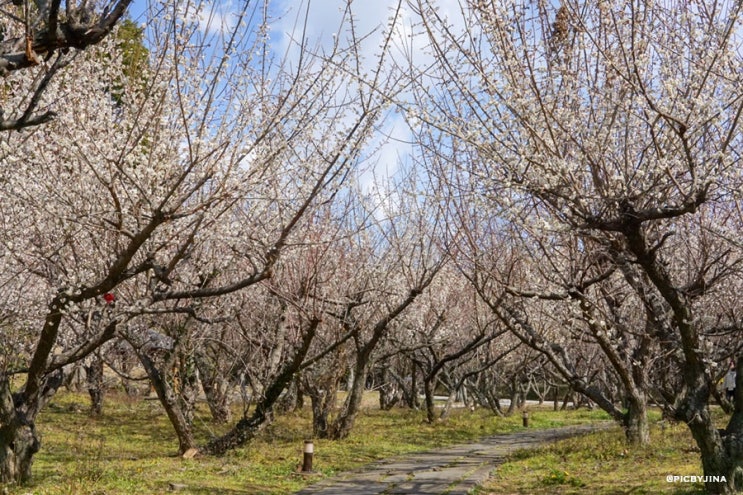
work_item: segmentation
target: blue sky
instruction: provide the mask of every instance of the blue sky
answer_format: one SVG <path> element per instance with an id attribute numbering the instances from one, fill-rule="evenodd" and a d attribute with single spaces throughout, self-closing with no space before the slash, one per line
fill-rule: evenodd
<path id="1" fill-rule="evenodd" d="M 275 20 L 269 27 L 269 42 L 279 58 L 299 35 L 294 33 L 305 24 L 297 19 L 308 13 L 306 38 L 315 46 L 330 49 L 336 36 L 346 36 L 348 33 L 338 33 L 346 0 L 277 0 L 270 3 L 271 15 Z M 384 179 L 397 171 L 401 162 L 405 162 L 412 151 L 410 143 L 412 135 L 400 113 L 390 113 L 372 147 L 377 148 L 374 166 L 359 179 L 366 190 L 372 189 L 376 179 Z M 384 28 L 398 3 L 397 0 L 355 0 L 352 5 L 356 31 L 362 35 L 372 33 L 362 46 L 362 57 L 373 63 L 379 50 Z M 205 0 L 205 12 L 214 12 L 217 20 L 209 26 L 204 18 L 202 31 L 218 29 L 220 23 L 233 23 L 235 18 L 232 13 L 240 7 L 245 0 Z M 403 8 L 399 21 L 400 31 L 397 35 L 399 44 L 410 44 L 410 23 L 415 21 L 412 12 Z M 128 15 L 136 22 L 143 25 L 146 21 L 148 0 L 134 0 Z M 440 0 L 441 11 L 457 12 L 457 0 Z"/>

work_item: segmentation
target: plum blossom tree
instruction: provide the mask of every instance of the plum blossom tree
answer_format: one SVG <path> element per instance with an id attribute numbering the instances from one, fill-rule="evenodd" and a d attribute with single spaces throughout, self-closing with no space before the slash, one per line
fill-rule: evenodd
<path id="1" fill-rule="evenodd" d="M 5 133 L 1 138 L 0 194 L 3 198 L 1 241 L 3 322 L 19 334 L 5 351 L 0 376 L 0 480 L 22 482 L 30 479 L 32 458 L 40 445 L 34 424 L 38 413 L 60 384 L 64 366 L 85 357 L 116 335 L 152 331 L 145 322 L 157 314 L 206 315 L 215 307 L 200 303 L 244 290 L 270 278 L 280 255 L 288 249 L 303 218 L 320 205 L 334 200 L 351 170 L 362 160 L 360 154 L 395 89 L 381 50 L 375 68 L 369 72 L 359 63 L 359 36 L 349 27 L 327 53 L 312 52 L 304 35 L 298 35 L 292 61 L 273 58 L 267 34 L 269 8 L 247 2 L 235 13 L 236 21 L 231 29 L 202 29 L 202 3 L 169 1 L 153 6 L 162 15 L 152 16 L 145 35 L 153 52 L 140 80 L 127 80 L 121 53 L 109 37 L 79 56 L 74 71 L 59 72 L 39 97 L 41 106 L 62 99 L 67 104 L 54 120 L 27 133 Z M 81 325 L 82 315 L 91 315 L 96 325 Z M 22 70 L 12 84 L 34 75 Z M 114 97 L 112 89 L 128 85 Z M 281 393 L 280 382 L 270 393 Z M 105 298 L 113 293 L 115 304 Z"/>
<path id="2" fill-rule="evenodd" d="M 478 351 L 503 335 L 507 330 L 500 325 L 489 310 L 479 299 L 473 287 L 453 263 L 442 268 L 440 273 L 411 309 L 403 317 L 401 328 L 392 335 L 394 345 L 413 361 L 421 371 L 427 421 L 432 423 L 439 419 L 446 419 L 453 403 L 463 390 L 465 376 L 458 368 L 463 368 L 476 356 Z M 435 392 L 442 384 L 447 389 L 449 397 L 440 414 L 436 414 L 434 399 Z"/>
<path id="3" fill-rule="evenodd" d="M 250 392 L 245 394 L 246 401 L 242 417 L 227 434 L 210 442 L 201 449 L 205 452 L 219 454 L 249 441 L 271 421 L 276 410 L 291 400 L 291 393 L 297 394 L 300 380 L 305 377 L 308 368 L 321 361 L 327 356 L 334 356 L 345 340 L 335 334 L 334 319 L 329 316 L 334 306 L 331 288 L 343 283 L 348 266 L 344 262 L 342 254 L 345 234 L 340 225 L 344 224 L 345 206 L 353 198 L 347 197 L 342 201 L 325 204 L 304 219 L 301 232 L 294 236 L 294 244 L 275 265 L 272 277 L 255 290 L 235 295 L 244 298 L 238 303 L 232 302 L 239 312 L 236 316 L 238 329 L 233 329 L 234 353 L 240 356 L 234 366 Z M 317 397 L 312 395 L 313 411 L 317 412 Z M 322 417 L 322 413 L 314 414 L 315 419 Z M 335 394 L 327 393 L 327 397 L 335 398 Z"/>
<path id="4" fill-rule="evenodd" d="M 709 303 L 716 295 L 740 284 L 740 247 L 730 234 L 740 193 L 741 113 L 740 3 L 583 2 L 567 0 L 558 4 L 462 1 L 462 31 L 437 12 L 435 2 L 417 1 L 422 27 L 438 60 L 438 72 L 420 80 L 435 95 L 422 106 L 414 117 L 433 126 L 441 137 L 439 151 L 448 157 L 468 153 L 471 160 L 459 160 L 477 205 L 515 225 L 543 223 L 542 232 L 573 232 L 576 248 L 606 258 L 607 270 L 618 270 L 611 283 L 621 283 L 646 310 L 646 323 L 627 329 L 661 347 L 661 354 L 678 360 L 679 389 L 670 408 L 673 416 L 687 424 L 700 449 L 704 474 L 726 479 L 710 477 L 705 487 L 709 493 L 732 493 L 741 486 L 743 396 L 736 397 L 734 412 L 725 430 L 718 431 L 707 406 L 715 386 L 715 336 L 725 329 L 740 332 L 739 307 L 723 311 Z M 602 346 L 601 319 L 591 315 L 610 311 L 609 301 L 583 297 L 584 287 L 573 287 L 575 312 Z M 520 325 L 529 320 L 511 310 L 505 319 Z M 606 285 L 599 279 L 591 286 L 598 294 Z M 556 277 L 570 267 L 555 265 Z M 743 367 L 743 357 L 737 355 L 738 371 Z"/>
<path id="5" fill-rule="evenodd" d="M 400 324 L 399 319 L 407 311 L 411 309 L 418 298 L 436 278 L 446 260 L 437 240 L 442 226 L 430 198 L 420 194 L 414 172 L 404 182 L 395 188 L 388 188 L 389 195 L 375 198 L 369 197 L 358 203 L 351 220 L 356 232 L 350 236 L 349 256 L 352 276 L 342 287 L 340 297 L 334 298 L 341 303 L 333 313 L 351 342 L 352 351 L 348 395 L 333 421 L 322 434 L 330 439 L 343 439 L 349 435 L 361 406 L 363 392 L 382 344 Z"/>

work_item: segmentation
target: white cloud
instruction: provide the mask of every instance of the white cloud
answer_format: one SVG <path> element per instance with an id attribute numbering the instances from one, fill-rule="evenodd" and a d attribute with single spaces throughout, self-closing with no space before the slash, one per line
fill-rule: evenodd
<path id="1" fill-rule="evenodd" d="M 270 36 L 273 49 L 278 56 L 287 55 L 290 62 L 298 60 L 300 43 L 303 36 L 310 47 L 328 54 L 336 41 L 340 44 L 349 43 L 352 35 L 349 15 L 353 17 L 355 37 L 362 40 L 359 52 L 361 59 L 370 66 L 366 68 L 371 71 L 376 67 L 383 38 L 398 7 L 398 0 L 354 0 L 349 4 L 344 0 L 284 0 L 274 4 L 272 11 L 274 18 L 270 23 Z M 383 124 L 380 134 L 369 147 L 369 151 L 374 150 L 374 156 L 370 160 L 371 165 L 360 174 L 359 181 L 362 189 L 369 192 L 384 185 L 398 170 L 400 163 L 404 163 L 412 152 L 411 133 L 402 115 L 390 113 Z M 413 38 L 415 15 L 407 5 L 407 1 L 402 0 L 392 39 L 390 54 L 386 57 L 389 64 L 406 65 L 412 52 L 414 63 L 423 64 L 431 58 L 415 52 L 425 46 L 425 40 Z M 450 18 L 452 12 L 458 12 L 458 0 L 443 0 L 440 4 Z M 406 99 L 404 94 L 399 98 Z"/>
<path id="2" fill-rule="evenodd" d="M 198 14 L 198 22 L 199 30 L 206 35 L 230 33 L 234 30 L 237 17 L 234 5 L 231 1 L 227 2 L 215 0 L 213 1 L 205 1 L 201 10 Z"/>

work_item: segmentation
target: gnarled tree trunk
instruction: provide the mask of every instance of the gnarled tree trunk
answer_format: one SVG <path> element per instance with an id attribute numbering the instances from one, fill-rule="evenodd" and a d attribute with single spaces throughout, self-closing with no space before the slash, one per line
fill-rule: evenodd
<path id="1" fill-rule="evenodd" d="M 182 404 L 168 379 L 153 361 L 150 357 L 143 353 L 138 353 L 140 359 L 160 402 L 164 409 L 176 433 L 179 444 L 179 454 L 183 454 L 190 449 L 196 448 L 196 443 L 193 436 L 192 425 L 188 412 L 183 409 Z"/>
<path id="2" fill-rule="evenodd" d="M 371 366 L 371 353 L 374 346 L 366 346 L 357 356 L 356 364 L 354 368 L 353 382 L 345 402 L 338 416 L 327 428 L 325 438 L 336 440 L 347 438 L 351 431 L 354 425 L 356 417 L 360 408 L 366 384 L 368 373 Z"/>
<path id="3" fill-rule="evenodd" d="M 330 386 L 326 388 L 322 388 L 316 385 L 306 383 L 304 389 L 309 396 L 311 401 L 313 433 L 314 437 L 319 438 L 326 438 L 329 424 L 329 416 L 335 404 L 336 400 L 337 384 L 325 384 Z"/>
<path id="4" fill-rule="evenodd" d="M 63 372 L 59 370 L 45 377 L 37 393 L 32 397 L 27 398 L 21 393 L 12 393 L 9 376 L 0 373 L 0 484 L 10 484 L 14 483 L 23 484 L 30 481 L 33 456 L 39 451 L 41 443 L 35 427 L 35 420 L 38 413 L 63 383 Z"/>
<path id="5" fill-rule="evenodd" d="M 17 411 L 14 402 L 7 379 L 3 378 L 0 382 L 1 405 L 0 416 L 0 483 L 4 484 L 15 483 L 27 483 L 31 477 L 31 468 L 34 454 L 40 449 L 40 441 L 35 429 L 34 423 Z"/>
<path id="6" fill-rule="evenodd" d="M 302 342 L 291 359 L 283 366 L 278 374 L 266 388 L 253 413 L 250 417 L 244 417 L 240 420 L 224 435 L 211 441 L 200 449 L 203 453 L 215 455 L 223 455 L 228 451 L 238 447 L 253 439 L 256 434 L 272 422 L 274 408 L 282 393 L 289 385 L 299 370 L 305 358 L 316 333 L 320 320 L 314 319 L 309 321 L 303 333 Z"/>
<path id="7" fill-rule="evenodd" d="M 16 424 L 4 425 L 0 430 L 0 482 L 4 484 L 9 483 L 25 483 L 30 480 L 33 455 L 40 449 L 40 441 L 33 425 Z"/>

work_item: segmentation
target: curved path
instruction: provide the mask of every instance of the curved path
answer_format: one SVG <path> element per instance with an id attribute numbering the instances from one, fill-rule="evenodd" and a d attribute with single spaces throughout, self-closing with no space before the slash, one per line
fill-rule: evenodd
<path id="1" fill-rule="evenodd" d="M 530 430 L 488 437 L 474 443 L 462 444 L 385 460 L 366 466 L 363 470 L 346 473 L 336 478 L 323 481 L 297 492 L 298 495 L 466 495 L 487 479 L 495 466 L 503 462 L 506 456 L 517 450 L 535 447 L 545 443 L 611 427 L 614 423 L 607 422 L 548 429 Z"/>

